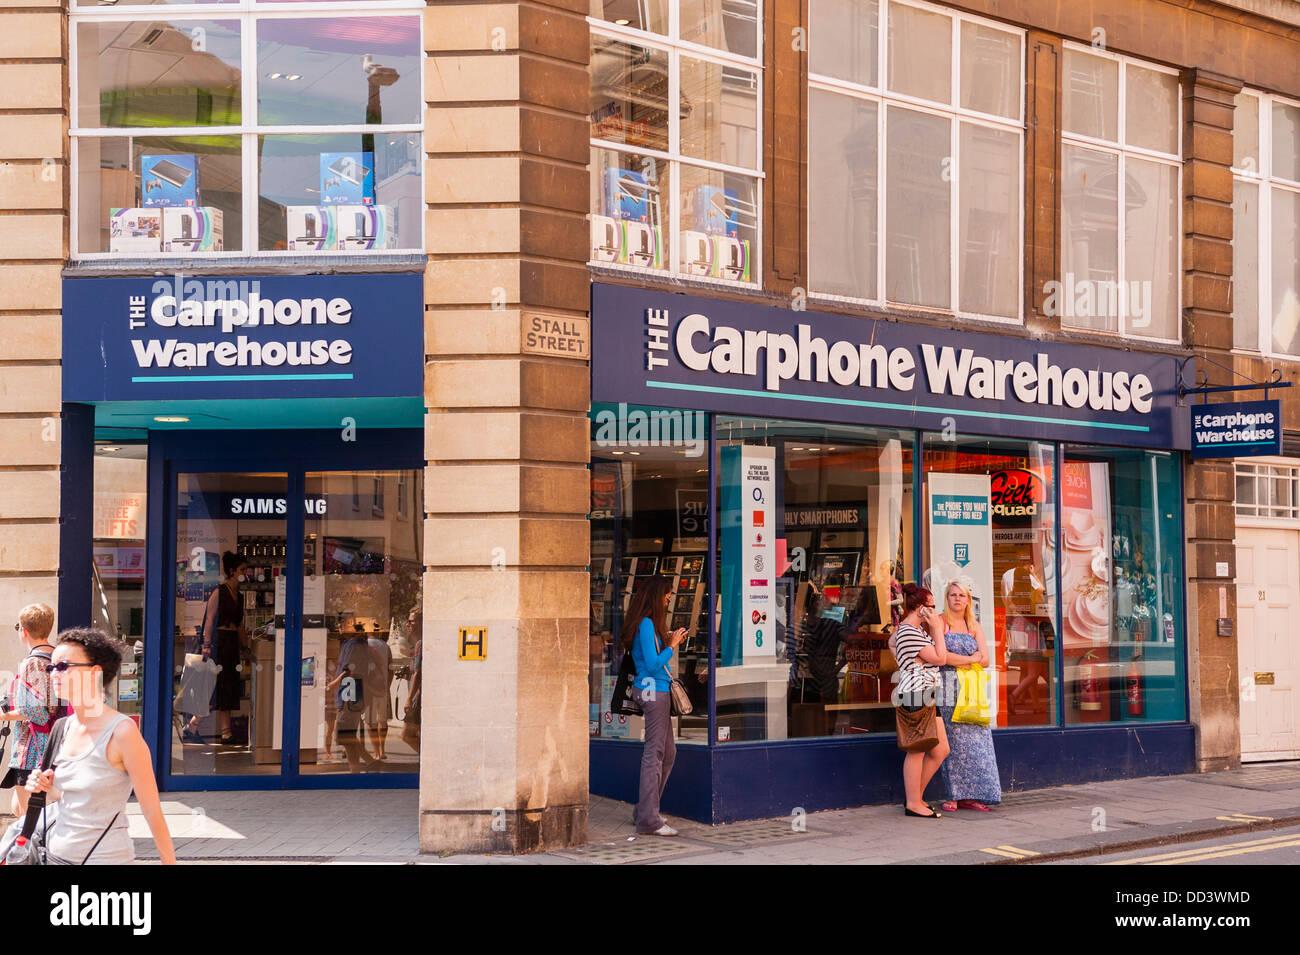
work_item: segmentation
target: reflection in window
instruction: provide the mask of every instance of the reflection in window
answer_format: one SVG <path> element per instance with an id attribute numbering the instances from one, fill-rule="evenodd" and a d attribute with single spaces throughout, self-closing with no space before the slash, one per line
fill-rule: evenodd
<path id="1" fill-rule="evenodd" d="M 673 719 L 679 742 L 707 743 L 708 685 L 707 553 L 708 519 L 707 417 L 702 412 L 598 404 L 592 408 L 589 718 L 592 737 L 640 740 L 643 734 L 643 719 L 610 714 L 610 699 L 624 650 L 619 644 L 624 612 L 635 589 L 647 578 L 660 573 L 673 579 L 673 597 L 664 621 L 665 633 L 684 628 L 688 634 L 669 664 L 695 703 L 692 716 Z"/>
<path id="2" fill-rule="evenodd" d="M 969 110 L 1015 119 L 1020 115 L 1021 81 L 1021 39 L 1019 35 L 971 21 L 963 21 L 961 27 L 961 105 Z"/>
<path id="3" fill-rule="evenodd" d="M 890 90 L 944 104 L 951 104 L 952 34 L 952 19 L 946 14 L 912 7 L 892 2 L 889 7 L 889 29 L 888 54 Z"/>
<path id="4" fill-rule="evenodd" d="M 925 585 L 934 592 L 936 605 L 944 609 L 947 587 L 956 580 L 971 592 L 974 615 L 984 634 L 989 666 L 996 679 L 991 696 L 995 726 L 1052 725 L 1056 720 L 1058 629 L 1056 618 L 1055 523 L 1055 447 L 1046 443 L 968 440 L 956 444 L 928 434 L 925 449 Z"/>
<path id="5" fill-rule="evenodd" d="M 761 159 L 758 132 L 759 70 L 666 49 L 633 43 L 592 32 L 590 110 L 594 168 L 590 222 L 591 262 L 662 270 L 685 275 L 749 283 L 758 281 L 759 182 L 756 174 Z M 676 124 L 670 124 L 669 75 L 675 64 L 680 82 Z M 732 6 L 726 1 L 716 10 L 726 23 Z M 678 236 L 670 236 L 674 208 L 678 217 Z M 700 163 L 739 167 L 734 169 L 707 168 Z M 652 150 L 669 154 L 667 158 L 648 155 Z"/>
<path id="6" fill-rule="evenodd" d="M 262 250 L 317 251 L 356 251 L 419 247 L 423 201 L 421 191 L 422 150 L 418 133 L 394 133 L 279 136 L 259 137 L 259 237 Z M 323 204 L 320 197 L 324 189 L 357 189 L 360 193 L 353 202 Z"/>
<path id="7" fill-rule="evenodd" d="M 228 19 L 157 19 L 158 11 L 123 0 L 122 15 L 92 20 L 85 5 L 73 7 L 70 35 L 75 66 L 74 127 L 88 132 L 111 127 L 115 135 L 72 134 L 76 220 L 71 231 L 73 255 L 206 257 L 214 254 L 265 251 L 344 253 L 423 246 L 422 177 L 423 58 L 418 15 L 365 17 L 365 3 L 344 18 L 323 10 L 284 17 L 254 10 L 230 11 Z M 242 77 L 257 77 L 257 109 L 244 114 Z M 273 127 L 322 127 L 317 137 L 261 135 Z M 263 174 L 262 190 L 245 192 L 244 171 L 257 163 Z M 365 128 L 364 134 L 346 136 L 335 131 L 342 127 Z M 301 9 L 277 3 L 276 12 Z"/>
<path id="8" fill-rule="evenodd" d="M 1063 326 L 1114 332 L 1164 340 L 1179 339 L 1179 265 L 1181 250 L 1179 227 L 1179 90 L 1177 74 L 1120 58 L 1066 47 L 1064 62 L 1062 173 L 1062 243 L 1060 279 L 1043 306 L 1047 313 L 1059 316 Z M 1127 106 L 1123 129 L 1120 123 L 1119 99 L 1122 82 Z M 1138 148 L 1159 153 L 1163 159 L 1131 151 Z"/>
<path id="9" fill-rule="evenodd" d="M 889 4 L 887 89 L 875 90 L 878 4 L 846 4 L 836 0 L 811 0 L 809 115 L 809 256 L 813 289 L 821 294 L 960 311 L 967 314 L 1015 320 L 1019 318 L 1023 131 L 1020 127 L 1023 35 L 990 23 L 895 2 Z M 884 177 L 885 258 L 878 260 L 879 180 Z M 896 100 L 902 96 L 924 98 L 943 107 L 942 113 L 922 111 Z M 952 75 L 953 31 L 958 30 L 962 66 L 959 76 Z M 857 91 L 846 89 L 845 80 L 867 88 Z"/>
<path id="10" fill-rule="evenodd" d="M 756 247 L 759 199 L 753 178 L 684 164 L 679 167 L 681 178 L 681 270 L 687 274 L 749 282 L 757 279 L 753 258 Z"/>
<path id="11" fill-rule="evenodd" d="M 421 122 L 423 106 L 420 65 L 422 57 L 419 21 L 411 17 L 359 17 L 294 19 L 262 18 L 257 23 L 258 117 L 262 125 L 338 125 L 415 124 Z"/>
<path id="12" fill-rule="evenodd" d="M 1019 300 L 1019 246 L 1020 228 L 1019 165 L 1020 137 L 1015 133 L 962 122 L 960 131 L 962 164 L 965 178 L 960 191 L 960 309 L 968 313 L 1016 318 Z"/>
<path id="13" fill-rule="evenodd" d="M 892 301 L 939 308 L 951 307 L 950 270 L 952 260 L 950 225 L 951 179 L 938 175 L 951 153 L 950 119 L 891 106 L 887 112 L 886 217 L 887 252 L 886 267 L 886 297 Z"/>
<path id="14" fill-rule="evenodd" d="M 299 746 L 300 772 L 313 775 L 372 772 L 418 772 L 422 634 L 423 531 L 420 524 L 399 519 L 397 506 L 388 506 L 410 484 L 419 497 L 423 471 L 385 471 L 360 474 L 345 472 L 307 473 L 305 486 L 308 506 L 304 545 L 301 736 Z M 357 482 L 365 483 L 367 506 L 358 515 L 350 505 Z"/>
<path id="15" fill-rule="evenodd" d="M 85 137 L 77 139 L 77 180 L 79 211 L 76 227 L 77 247 L 83 253 L 106 252 L 141 255 L 241 250 L 242 246 L 242 165 L 239 135 L 200 137 Z M 159 195 L 189 189 L 195 202 L 190 209 L 156 205 Z"/>
<path id="16" fill-rule="evenodd" d="M 1300 356 L 1300 247 L 1300 189 L 1293 180 L 1300 179 L 1300 106 L 1265 94 L 1244 91 L 1236 96 L 1234 114 L 1233 341 L 1235 346 L 1279 355 Z M 1261 151 L 1260 143 L 1272 142 L 1272 148 Z"/>
<path id="17" fill-rule="evenodd" d="M 1063 94 L 1063 130 L 1084 136 L 1110 141 L 1119 141 L 1118 107 L 1119 63 L 1114 60 L 1096 56 L 1068 47 L 1064 50 L 1063 71 L 1065 86 Z"/>
<path id="18" fill-rule="evenodd" d="M 653 157 L 593 148 L 592 153 L 591 243 L 593 261 L 660 269 L 670 269 L 669 233 L 666 204 L 672 194 L 667 161 Z"/>
<path id="19" fill-rule="evenodd" d="M 877 105 L 873 102 L 853 99 L 813 88 L 809 90 L 809 220 L 816 225 L 809 262 L 813 287 L 827 294 L 870 299 L 877 299 Z"/>
<path id="20" fill-rule="evenodd" d="M 1118 327 L 1118 310 L 1110 306 L 1098 307 L 1093 289 L 1111 288 L 1118 273 L 1118 161 L 1117 156 L 1067 144 L 1062 147 L 1062 290 L 1056 308 L 1064 323 L 1071 326 L 1113 331 Z"/>
<path id="21" fill-rule="evenodd" d="M 889 630 L 900 620 L 901 590 L 912 568 L 912 445 L 910 433 L 775 420 L 719 417 L 717 475 L 719 538 L 717 709 L 718 743 L 894 731 L 892 703 L 892 657 L 886 647 Z M 766 473 L 769 480 L 756 483 L 754 476 Z"/>
<path id="22" fill-rule="evenodd" d="M 668 151 L 668 53 L 593 35 L 590 66 L 592 138 L 664 151 Z"/>
<path id="23" fill-rule="evenodd" d="M 668 33 L 668 5 L 674 0 L 590 0 L 589 16 L 617 25 L 664 35 Z"/>
<path id="24" fill-rule="evenodd" d="M 152 20 L 82 22 L 77 25 L 77 124 L 81 127 L 149 127 L 162 128 L 239 125 L 241 118 L 241 28 L 236 20 Z"/>
<path id="25" fill-rule="evenodd" d="M 129 649 L 115 686 L 107 690 L 116 693 L 116 708 L 139 720 L 144 696 L 144 608 L 147 499 L 147 446 L 140 444 L 95 443 L 94 474 L 92 624 L 124 640 Z"/>
<path id="26" fill-rule="evenodd" d="M 687 42 L 696 43 L 749 58 L 757 57 L 760 0 L 680 0 L 680 40 Z"/>
<path id="27" fill-rule="evenodd" d="M 1259 347 L 1259 187 L 1257 183 L 1235 180 L 1233 208 L 1234 223 L 1232 244 L 1234 265 L 1232 278 L 1233 288 L 1233 343 L 1235 347 L 1254 349 Z"/>
<path id="28" fill-rule="evenodd" d="M 1177 457 L 1166 453 L 1066 447 L 1062 485 L 1062 638 L 1066 685 L 1066 723 L 1172 721 L 1186 718 L 1182 665 L 1183 655 L 1178 634 L 1183 633 L 1181 509 Z"/>
<path id="29" fill-rule="evenodd" d="M 757 129 L 758 78 L 754 71 L 683 57 L 681 61 L 681 152 L 688 157 L 748 168 L 756 165 L 758 152 Z"/>
<path id="30" fill-rule="evenodd" d="M 812 72 L 866 86 L 876 86 L 878 70 L 878 22 L 879 0 L 811 0 L 809 7 L 810 31 L 809 67 Z"/>

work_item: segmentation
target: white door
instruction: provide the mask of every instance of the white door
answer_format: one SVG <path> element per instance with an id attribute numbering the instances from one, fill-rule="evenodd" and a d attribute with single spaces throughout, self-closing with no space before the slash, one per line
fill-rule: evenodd
<path id="1" fill-rule="evenodd" d="M 1245 527 L 1237 526 L 1237 610 L 1239 670 L 1241 685 L 1241 757 L 1243 761 L 1300 758 L 1300 727 L 1297 720 L 1297 678 L 1300 674 L 1300 575 L 1300 530 Z"/>

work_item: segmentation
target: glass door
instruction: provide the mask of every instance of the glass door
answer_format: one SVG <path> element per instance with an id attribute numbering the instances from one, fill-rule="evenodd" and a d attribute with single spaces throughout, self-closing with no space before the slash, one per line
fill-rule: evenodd
<path id="1" fill-rule="evenodd" d="M 422 470 L 308 471 L 304 483 L 305 505 L 301 663 L 302 692 L 298 773 L 308 776 L 372 773 L 419 773 L 419 715 L 421 659 L 422 513 Z"/>
<path id="2" fill-rule="evenodd" d="M 283 699 L 286 599 L 295 594 L 301 576 L 290 572 L 289 560 L 298 549 L 289 547 L 290 488 L 287 473 L 178 473 L 175 502 L 174 602 L 170 747 L 170 775 L 180 776 L 278 775 L 282 769 Z"/>

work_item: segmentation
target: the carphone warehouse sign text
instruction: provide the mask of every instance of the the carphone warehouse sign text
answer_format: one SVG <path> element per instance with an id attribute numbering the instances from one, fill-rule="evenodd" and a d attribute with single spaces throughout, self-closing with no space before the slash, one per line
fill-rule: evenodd
<path id="1" fill-rule="evenodd" d="M 1172 356 L 909 324 L 903 322 L 710 299 L 662 291 L 595 284 L 592 299 L 593 399 L 779 418 L 802 419 L 1183 450 L 1189 446 L 1187 414 L 1178 412 L 1178 361 Z"/>
<path id="2" fill-rule="evenodd" d="M 1191 408 L 1192 452 L 1194 458 L 1281 455 L 1281 415 L 1280 400 L 1273 400 L 1196 405 Z"/>
<path id="3" fill-rule="evenodd" d="M 348 275 L 315 276 L 102 278 L 64 280 L 64 400 L 73 401 L 180 399 L 405 396 L 422 394 L 422 280 L 419 274 Z"/>

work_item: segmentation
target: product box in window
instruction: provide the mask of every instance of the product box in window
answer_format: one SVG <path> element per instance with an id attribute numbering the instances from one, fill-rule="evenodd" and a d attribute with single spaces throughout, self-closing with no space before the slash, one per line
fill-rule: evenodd
<path id="1" fill-rule="evenodd" d="M 657 200 L 651 195 L 652 189 L 644 174 L 634 170 L 612 168 L 603 170 L 602 189 L 602 213 L 612 219 L 644 223 L 649 223 L 652 203 L 657 206 Z"/>
<path id="2" fill-rule="evenodd" d="M 141 157 L 141 205 L 148 208 L 183 207 L 196 207 L 200 205 L 199 170 L 196 156 L 192 154 L 175 154 L 171 155 L 146 155 Z"/>
<path id="3" fill-rule="evenodd" d="M 110 252 L 161 252 L 162 234 L 162 209 L 130 208 L 112 208 L 110 212 Z"/>
<path id="4" fill-rule="evenodd" d="M 201 252 L 224 251 L 224 235 L 223 212 L 220 208 L 203 206 L 192 208 L 166 208 L 162 209 L 163 252 Z"/>
<path id="5" fill-rule="evenodd" d="M 753 265 L 749 241 L 722 235 L 711 235 L 692 230 L 681 233 L 681 247 L 682 267 L 687 274 L 744 281 L 750 281 Z"/>
<path id="6" fill-rule="evenodd" d="M 356 205 L 373 206 L 375 202 L 374 171 L 374 152 L 354 152 L 350 153 L 320 153 L 320 201 L 322 205 Z"/>
<path id="7" fill-rule="evenodd" d="M 327 251 L 337 249 L 337 233 L 334 207 L 318 206 L 288 206 L 286 210 L 286 232 L 288 249 L 294 251 Z"/>
<path id="8" fill-rule="evenodd" d="M 592 261 L 636 265 L 644 267 L 663 268 L 660 228 L 641 222 L 615 219 L 607 216 L 592 215 L 591 222 Z"/>
<path id="9" fill-rule="evenodd" d="M 392 207 L 385 205 L 340 205 L 331 207 L 335 221 L 338 249 L 351 251 L 395 248 L 397 243 Z"/>
<path id="10" fill-rule="evenodd" d="M 738 194 L 735 190 L 709 185 L 700 185 L 685 196 L 683 204 L 683 221 L 689 229 L 709 235 L 726 236 L 734 239 L 739 237 L 739 220 Z"/>

